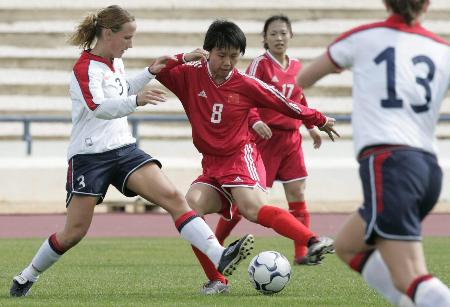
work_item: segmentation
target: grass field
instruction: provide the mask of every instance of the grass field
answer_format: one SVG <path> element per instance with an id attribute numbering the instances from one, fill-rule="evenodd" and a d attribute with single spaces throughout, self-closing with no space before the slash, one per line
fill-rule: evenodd
<path id="1" fill-rule="evenodd" d="M 293 267 L 291 280 L 286 289 L 280 293 L 270 296 L 259 295 L 251 286 L 246 271 L 250 258 L 246 260 L 230 280 L 232 286 L 230 295 L 207 297 L 199 295 L 199 290 L 205 278 L 188 245 L 179 238 L 108 238 L 100 239 L 88 238 L 73 250 L 69 252 L 53 267 L 42 275 L 38 283 L 34 285 L 29 296 L 24 298 L 9 298 L 9 289 L 12 277 L 26 265 L 42 242 L 42 239 L 0 239 L 0 306 L 170 306 L 346 306 L 389 306 L 386 302 L 372 290 L 367 287 L 358 274 L 351 271 L 339 261 L 335 255 L 329 255 L 323 265 L 312 267 Z M 450 249 L 449 238 L 426 238 L 424 242 L 430 272 L 440 277 L 446 284 L 450 284 Z M 290 259 L 292 255 L 292 243 L 285 238 L 257 238 L 254 251 L 271 250 L 280 251 Z"/>

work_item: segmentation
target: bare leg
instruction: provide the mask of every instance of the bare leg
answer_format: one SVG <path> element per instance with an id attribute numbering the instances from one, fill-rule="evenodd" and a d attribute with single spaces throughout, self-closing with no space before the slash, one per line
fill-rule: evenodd
<path id="1" fill-rule="evenodd" d="M 40 275 L 49 268 L 69 249 L 74 246 L 84 237 L 88 230 L 92 220 L 94 209 L 98 199 L 97 197 L 84 196 L 74 195 L 71 200 L 68 207 L 65 226 L 63 230 L 57 233 L 53 234 L 47 239 L 43 243 L 33 258 L 30 264 L 18 275 L 14 277 L 12 286 L 10 292 L 10 296 L 26 296 L 34 281 L 35 283 Z"/>
<path id="2" fill-rule="evenodd" d="M 56 233 L 56 238 L 61 248 L 66 251 L 78 243 L 86 234 L 91 224 L 96 204 L 97 204 L 98 198 L 89 196 L 73 195 L 68 207 L 67 212 L 66 222 L 63 230 Z"/>
<path id="3" fill-rule="evenodd" d="M 284 189 L 286 198 L 288 202 L 301 202 L 305 201 L 305 193 L 306 183 L 305 179 L 301 180 L 298 180 L 283 184 Z"/>
<path id="4" fill-rule="evenodd" d="M 409 286 L 414 279 L 420 276 L 428 274 L 421 242 L 385 240 L 381 238 L 377 240 L 377 247 L 390 271 L 394 284 L 401 292 L 406 293 Z"/>
<path id="5" fill-rule="evenodd" d="M 158 205 L 167 211 L 172 217 L 174 221 L 185 213 L 191 210 L 190 209 L 184 197 L 176 188 L 173 184 L 164 174 L 156 164 L 152 163 L 149 163 L 144 165 L 131 174 L 127 182 L 127 188 L 133 191 L 147 200 Z"/>
<path id="6" fill-rule="evenodd" d="M 243 237 L 239 244 L 238 248 L 232 248 L 228 249 L 229 253 L 224 252 L 225 248 L 218 242 L 212 231 L 202 218 L 198 217 L 196 213 L 190 208 L 186 200 L 182 195 L 154 163 L 149 163 L 144 165 L 133 173 L 129 178 L 127 184 L 128 188 L 146 199 L 159 205 L 170 213 L 181 236 L 206 255 L 218 270 L 222 272 L 226 275 L 231 275 L 236 265 L 247 256 L 247 250 L 252 249 L 253 236 L 249 235 Z"/>
<path id="7" fill-rule="evenodd" d="M 335 243 L 336 252 L 340 259 L 356 271 L 359 272 L 368 284 L 382 295 L 391 303 L 398 306 L 414 306 L 409 298 L 398 290 L 394 285 L 389 270 L 379 252 L 372 247 L 364 243 L 365 222 L 356 211 L 350 217 L 342 227 L 338 233 Z"/>
<path id="8" fill-rule="evenodd" d="M 354 212 L 339 230 L 335 240 L 335 245 L 336 253 L 341 260 L 348 264 L 357 254 L 374 248 L 364 243 L 365 223 L 364 221 L 357 212 Z"/>

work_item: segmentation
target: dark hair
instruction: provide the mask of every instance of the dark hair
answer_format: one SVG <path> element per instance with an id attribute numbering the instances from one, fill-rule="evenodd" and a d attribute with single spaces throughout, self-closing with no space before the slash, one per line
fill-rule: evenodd
<path id="1" fill-rule="evenodd" d="M 122 25 L 128 22 L 134 21 L 136 19 L 129 12 L 117 5 L 112 5 L 98 11 L 97 13 L 90 13 L 80 22 L 75 31 L 71 36 L 68 41 L 73 45 L 79 46 L 84 49 L 89 49 L 94 41 L 94 39 L 100 37 L 102 28 L 110 29 L 114 32 L 118 32 L 122 29 Z"/>
<path id="2" fill-rule="evenodd" d="M 412 23 L 421 13 L 425 4 L 429 0 L 384 0 L 387 5 L 393 12 L 402 16 L 405 20 L 406 24 L 411 25 Z"/>
<path id="3" fill-rule="evenodd" d="M 211 51 L 214 47 L 222 49 L 227 49 L 234 48 L 239 49 L 242 56 L 245 52 L 246 46 L 246 38 L 244 34 L 240 28 L 234 23 L 226 20 L 216 20 L 209 26 L 204 39 L 203 50 Z"/>
<path id="4" fill-rule="evenodd" d="M 286 16 L 281 14 L 279 15 L 274 15 L 270 17 L 267 19 L 266 20 L 264 25 L 262 34 L 265 39 L 266 37 L 268 28 L 271 23 L 275 21 L 280 21 L 285 23 L 286 24 L 292 38 L 293 34 L 293 33 L 290 19 Z M 264 43 L 264 47 L 266 50 L 270 48 L 269 47 L 267 43 Z"/>

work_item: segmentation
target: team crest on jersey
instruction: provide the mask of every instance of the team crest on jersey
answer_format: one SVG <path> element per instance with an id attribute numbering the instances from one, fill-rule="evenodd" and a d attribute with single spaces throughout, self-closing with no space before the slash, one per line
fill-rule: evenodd
<path id="1" fill-rule="evenodd" d="M 198 95 L 200 97 L 207 98 L 207 96 L 204 90 L 203 90 L 199 92 Z"/>
<path id="2" fill-rule="evenodd" d="M 280 81 L 279 80 L 276 75 L 272 77 L 271 81 L 272 83 L 276 83 Z"/>
<path id="3" fill-rule="evenodd" d="M 232 93 L 228 95 L 228 103 L 231 104 L 239 104 L 239 94 Z"/>

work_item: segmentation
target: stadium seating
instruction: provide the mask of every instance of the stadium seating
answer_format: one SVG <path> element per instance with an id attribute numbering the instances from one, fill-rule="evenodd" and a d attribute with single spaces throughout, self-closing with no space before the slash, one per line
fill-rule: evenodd
<path id="1" fill-rule="evenodd" d="M 130 0 L 116 2 L 131 11 L 137 18 L 138 27 L 133 49 L 128 50 L 124 58 L 128 74 L 132 74 L 150 63 L 157 56 L 191 50 L 202 45 L 203 34 L 212 20 L 219 18 L 231 19 L 241 26 L 248 38 L 248 49 L 238 67 L 244 71 L 252 58 L 262 53 L 261 32 L 264 19 L 273 14 L 284 13 L 292 19 L 294 35 L 289 51 L 290 55 L 301 59 L 305 65 L 324 51 L 326 46 L 340 33 L 354 26 L 386 17 L 381 0 L 364 1 L 340 0 L 280 0 L 256 1 L 221 0 L 209 1 L 194 0 L 188 1 L 175 0 L 161 1 Z M 71 103 L 68 97 L 68 82 L 71 68 L 79 53 L 75 47 L 68 46 L 66 41 L 76 24 L 85 14 L 105 5 L 108 1 L 58 1 L 42 0 L 20 2 L 0 1 L 0 114 L 18 115 L 57 115 L 70 116 Z M 319 152 L 305 147 L 310 173 L 307 193 L 311 200 L 322 202 L 340 201 L 355 204 L 361 199 L 359 183 L 356 172 L 357 167 L 351 148 L 351 126 L 347 123 L 340 123 L 338 127 L 344 138 L 339 145 L 326 142 Z M 20 158 L 24 153 L 0 153 L 0 175 L 13 181 L 28 178 L 35 191 L 34 195 L 26 195 L 12 184 L 0 186 L 0 213 L 5 206 L 1 202 L 58 202 L 64 199 L 65 162 L 63 149 L 58 158 Z M 346 72 L 340 75 L 329 76 L 307 91 L 310 105 L 330 114 L 350 115 L 351 111 L 351 72 Z M 178 180 L 177 184 L 184 192 L 198 171 L 198 155 L 192 147 L 187 146 L 187 152 L 181 152 L 178 156 L 170 154 L 171 149 L 159 152 L 165 163 L 165 169 L 170 177 Z M 187 123 L 160 123 L 151 122 L 139 125 L 139 136 L 146 141 L 144 149 L 153 154 L 152 141 L 167 142 L 182 141 L 189 144 L 190 128 Z M 450 41 L 450 4 L 448 0 L 434 0 L 424 25 Z M 31 125 L 33 139 L 58 140 L 67 140 L 70 133 L 70 123 L 40 123 Z M 0 148 L 17 148 L 5 145 L 22 137 L 22 127 L 20 123 L 0 122 Z M 177 97 L 170 95 L 169 102 L 156 106 L 147 106 L 139 110 L 138 114 L 184 114 Z M 437 133 L 441 139 L 448 139 L 450 134 L 450 123 L 440 123 Z M 39 182 L 39 172 L 47 167 L 51 169 L 44 176 L 52 178 Z M 449 94 L 444 104 L 443 113 L 450 114 Z M 284 198 L 280 189 L 275 189 L 271 195 L 275 198 Z M 117 202 L 123 199 L 115 190 L 110 199 Z M 446 171 L 450 171 L 447 155 L 443 161 Z M 449 193 L 443 193 L 444 200 L 450 198 Z M 149 86 L 162 87 L 157 81 Z M 327 186 L 327 192 L 323 193 L 323 186 Z M 51 185 L 51 192 L 44 192 Z"/>

